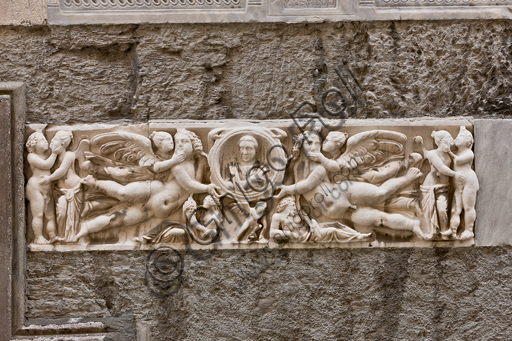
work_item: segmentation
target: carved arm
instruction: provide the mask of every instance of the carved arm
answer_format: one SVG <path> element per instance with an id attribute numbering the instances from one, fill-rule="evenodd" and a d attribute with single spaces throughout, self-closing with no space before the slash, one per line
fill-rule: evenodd
<path id="1" fill-rule="evenodd" d="M 191 178 L 188 172 L 179 165 L 172 168 L 172 172 L 178 182 L 185 190 L 191 194 L 203 193 L 208 192 L 209 186 L 198 182 Z"/>
<path id="2" fill-rule="evenodd" d="M 65 152 L 65 154 L 61 164 L 49 177 L 48 181 L 54 181 L 60 179 L 66 175 L 73 162 L 75 161 L 75 156 L 73 152 Z"/>
<path id="3" fill-rule="evenodd" d="M 43 170 L 50 170 L 53 165 L 54 165 L 57 155 L 56 153 L 52 153 L 47 159 L 43 159 L 37 155 L 33 153 L 29 153 L 27 157 L 27 160 L 31 166 Z"/>

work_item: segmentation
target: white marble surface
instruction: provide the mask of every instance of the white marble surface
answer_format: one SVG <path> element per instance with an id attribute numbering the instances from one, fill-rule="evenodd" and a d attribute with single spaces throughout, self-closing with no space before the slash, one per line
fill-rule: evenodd
<path id="1" fill-rule="evenodd" d="M 214 121 L 154 121 L 144 124 L 29 125 L 26 130 L 28 222 L 28 243 L 33 251 L 99 250 L 151 248 L 158 244 L 169 244 L 180 248 L 219 249 L 247 249 L 267 247 L 314 248 L 470 246 L 474 244 L 472 220 L 455 218 L 463 211 L 473 212 L 470 203 L 449 214 L 458 197 L 454 194 L 472 189 L 471 199 L 475 197 L 479 184 L 470 185 L 473 177 L 472 126 L 472 119 L 425 119 L 391 120 L 325 120 L 313 129 L 301 120 L 248 121 L 238 120 Z M 460 164 L 463 154 L 467 160 Z"/>
<path id="2" fill-rule="evenodd" d="M 476 234 L 475 238 L 477 246 L 512 245 L 512 211 L 510 207 L 512 196 L 512 120 L 498 119 L 479 119 L 474 121 L 475 127 L 475 167 L 481 186 L 477 199 L 477 208 Z"/>

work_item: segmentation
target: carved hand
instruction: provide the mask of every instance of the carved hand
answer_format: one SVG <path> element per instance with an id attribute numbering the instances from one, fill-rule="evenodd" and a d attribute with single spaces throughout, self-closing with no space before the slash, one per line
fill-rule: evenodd
<path id="1" fill-rule="evenodd" d="M 455 172 L 455 174 L 454 179 L 458 182 L 462 183 L 463 185 L 466 181 L 466 180 L 463 174 L 459 172 Z"/>
<path id="2" fill-rule="evenodd" d="M 177 164 L 182 163 L 185 159 L 185 155 L 184 153 L 180 151 L 181 152 L 177 152 L 172 156 L 171 160 Z"/>
<path id="3" fill-rule="evenodd" d="M 41 176 L 41 180 L 39 182 L 40 185 L 45 185 L 49 183 L 50 183 L 50 176 Z"/>
<path id="4" fill-rule="evenodd" d="M 210 184 L 206 187 L 208 187 L 207 192 L 211 195 L 217 197 L 218 197 L 218 192 L 217 194 L 216 190 L 220 190 L 220 187 L 214 184 Z"/>
<path id="5" fill-rule="evenodd" d="M 324 157 L 321 153 L 309 153 L 308 155 L 309 159 L 315 162 L 322 162 L 322 161 Z"/>
<path id="6" fill-rule="evenodd" d="M 280 185 L 282 186 L 277 186 L 276 190 L 280 190 L 279 194 L 274 196 L 277 199 L 281 199 L 288 195 L 292 194 L 291 186 L 290 186 Z"/>
<path id="7" fill-rule="evenodd" d="M 60 146 L 56 147 L 56 148 L 52 150 L 52 154 L 60 154 L 63 150 L 64 152 L 64 150 L 63 146 Z"/>

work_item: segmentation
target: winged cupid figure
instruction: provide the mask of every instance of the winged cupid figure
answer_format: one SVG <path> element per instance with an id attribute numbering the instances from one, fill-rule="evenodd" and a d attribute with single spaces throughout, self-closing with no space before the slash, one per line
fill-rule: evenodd
<path id="1" fill-rule="evenodd" d="M 324 151 L 330 152 L 334 159 L 329 159 L 321 154 L 322 141 L 318 129 L 297 135 L 293 153 L 295 160 L 294 170 L 295 185 L 279 186 L 280 192 L 277 196 L 278 200 L 288 195 L 302 196 L 309 204 L 317 202 L 318 193 L 332 193 L 324 196 L 323 203 L 313 205 L 325 217 L 332 220 L 349 219 L 357 226 L 374 227 L 384 227 L 401 230 L 409 230 L 421 237 L 420 219 L 412 219 L 402 214 L 384 212 L 384 204 L 402 190 L 423 175 L 418 168 L 411 167 L 417 162 L 404 162 L 403 144 L 406 140 L 406 136 L 398 132 L 379 130 L 370 131 L 357 134 L 346 140 L 347 135 L 337 136 L 329 135 L 323 145 Z M 350 179 L 342 190 L 336 188 L 339 181 L 333 180 L 337 177 Z M 341 154 L 341 149 L 347 141 L 346 151 Z M 390 168 L 390 162 L 397 162 Z"/>
<path id="2" fill-rule="evenodd" d="M 109 177 L 115 180 L 100 180 L 90 174 L 82 180 L 84 184 L 124 203 L 132 203 L 127 208 L 108 214 L 98 216 L 81 224 L 77 239 L 94 232 L 98 232 L 108 228 L 135 225 L 146 221 L 152 218 L 159 218 L 164 219 L 179 209 L 191 194 L 204 193 L 216 195 L 217 186 L 213 184 L 208 185 L 201 183 L 207 165 L 202 143 L 198 136 L 194 133 L 185 129 L 178 129 L 174 137 L 176 148 L 172 158 L 168 158 L 174 146 L 171 135 L 163 132 L 152 134 L 152 140 L 156 147 L 156 153 L 152 151 L 151 140 L 137 134 L 122 132 L 99 134 L 91 140 L 93 146 L 100 145 L 100 156 L 96 157 L 96 161 L 101 160 L 104 165 L 92 164 L 93 157 L 85 153 L 82 159 L 84 168 L 103 177 Z M 126 184 L 120 184 L 129 180 L 131 175 L 140 180 L 146 176 L 152 179 L 134 181 Z M 166 177 L 160 176 L 169 170 Z M 143 171 L 136 166 L 147 168 Z M 89 161 L 83 160 L 89 156 Z"/>

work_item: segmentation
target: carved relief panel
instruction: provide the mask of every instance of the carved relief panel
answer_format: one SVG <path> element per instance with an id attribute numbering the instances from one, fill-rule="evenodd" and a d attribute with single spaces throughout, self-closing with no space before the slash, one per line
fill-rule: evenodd
<path id="1" fill-rule="evenodd" d="M 163 121 L 137 125 L 27 126 L 26 152 L 27 240 L 32 250 L 124 249 L 150 247 L 155 244 L 170 244 L 178 248 L 339 247 L 395 246 L 464 246 L 473 244 L 476 196 L 479 186 L 472 164 L 474 160 L 472 126 L 467 120 L 384 121 L 345 121 L 342 126 L 324 125 L 299 128 L 291 120 L 255 122 L 240 121 L 179 123 Z"/>

